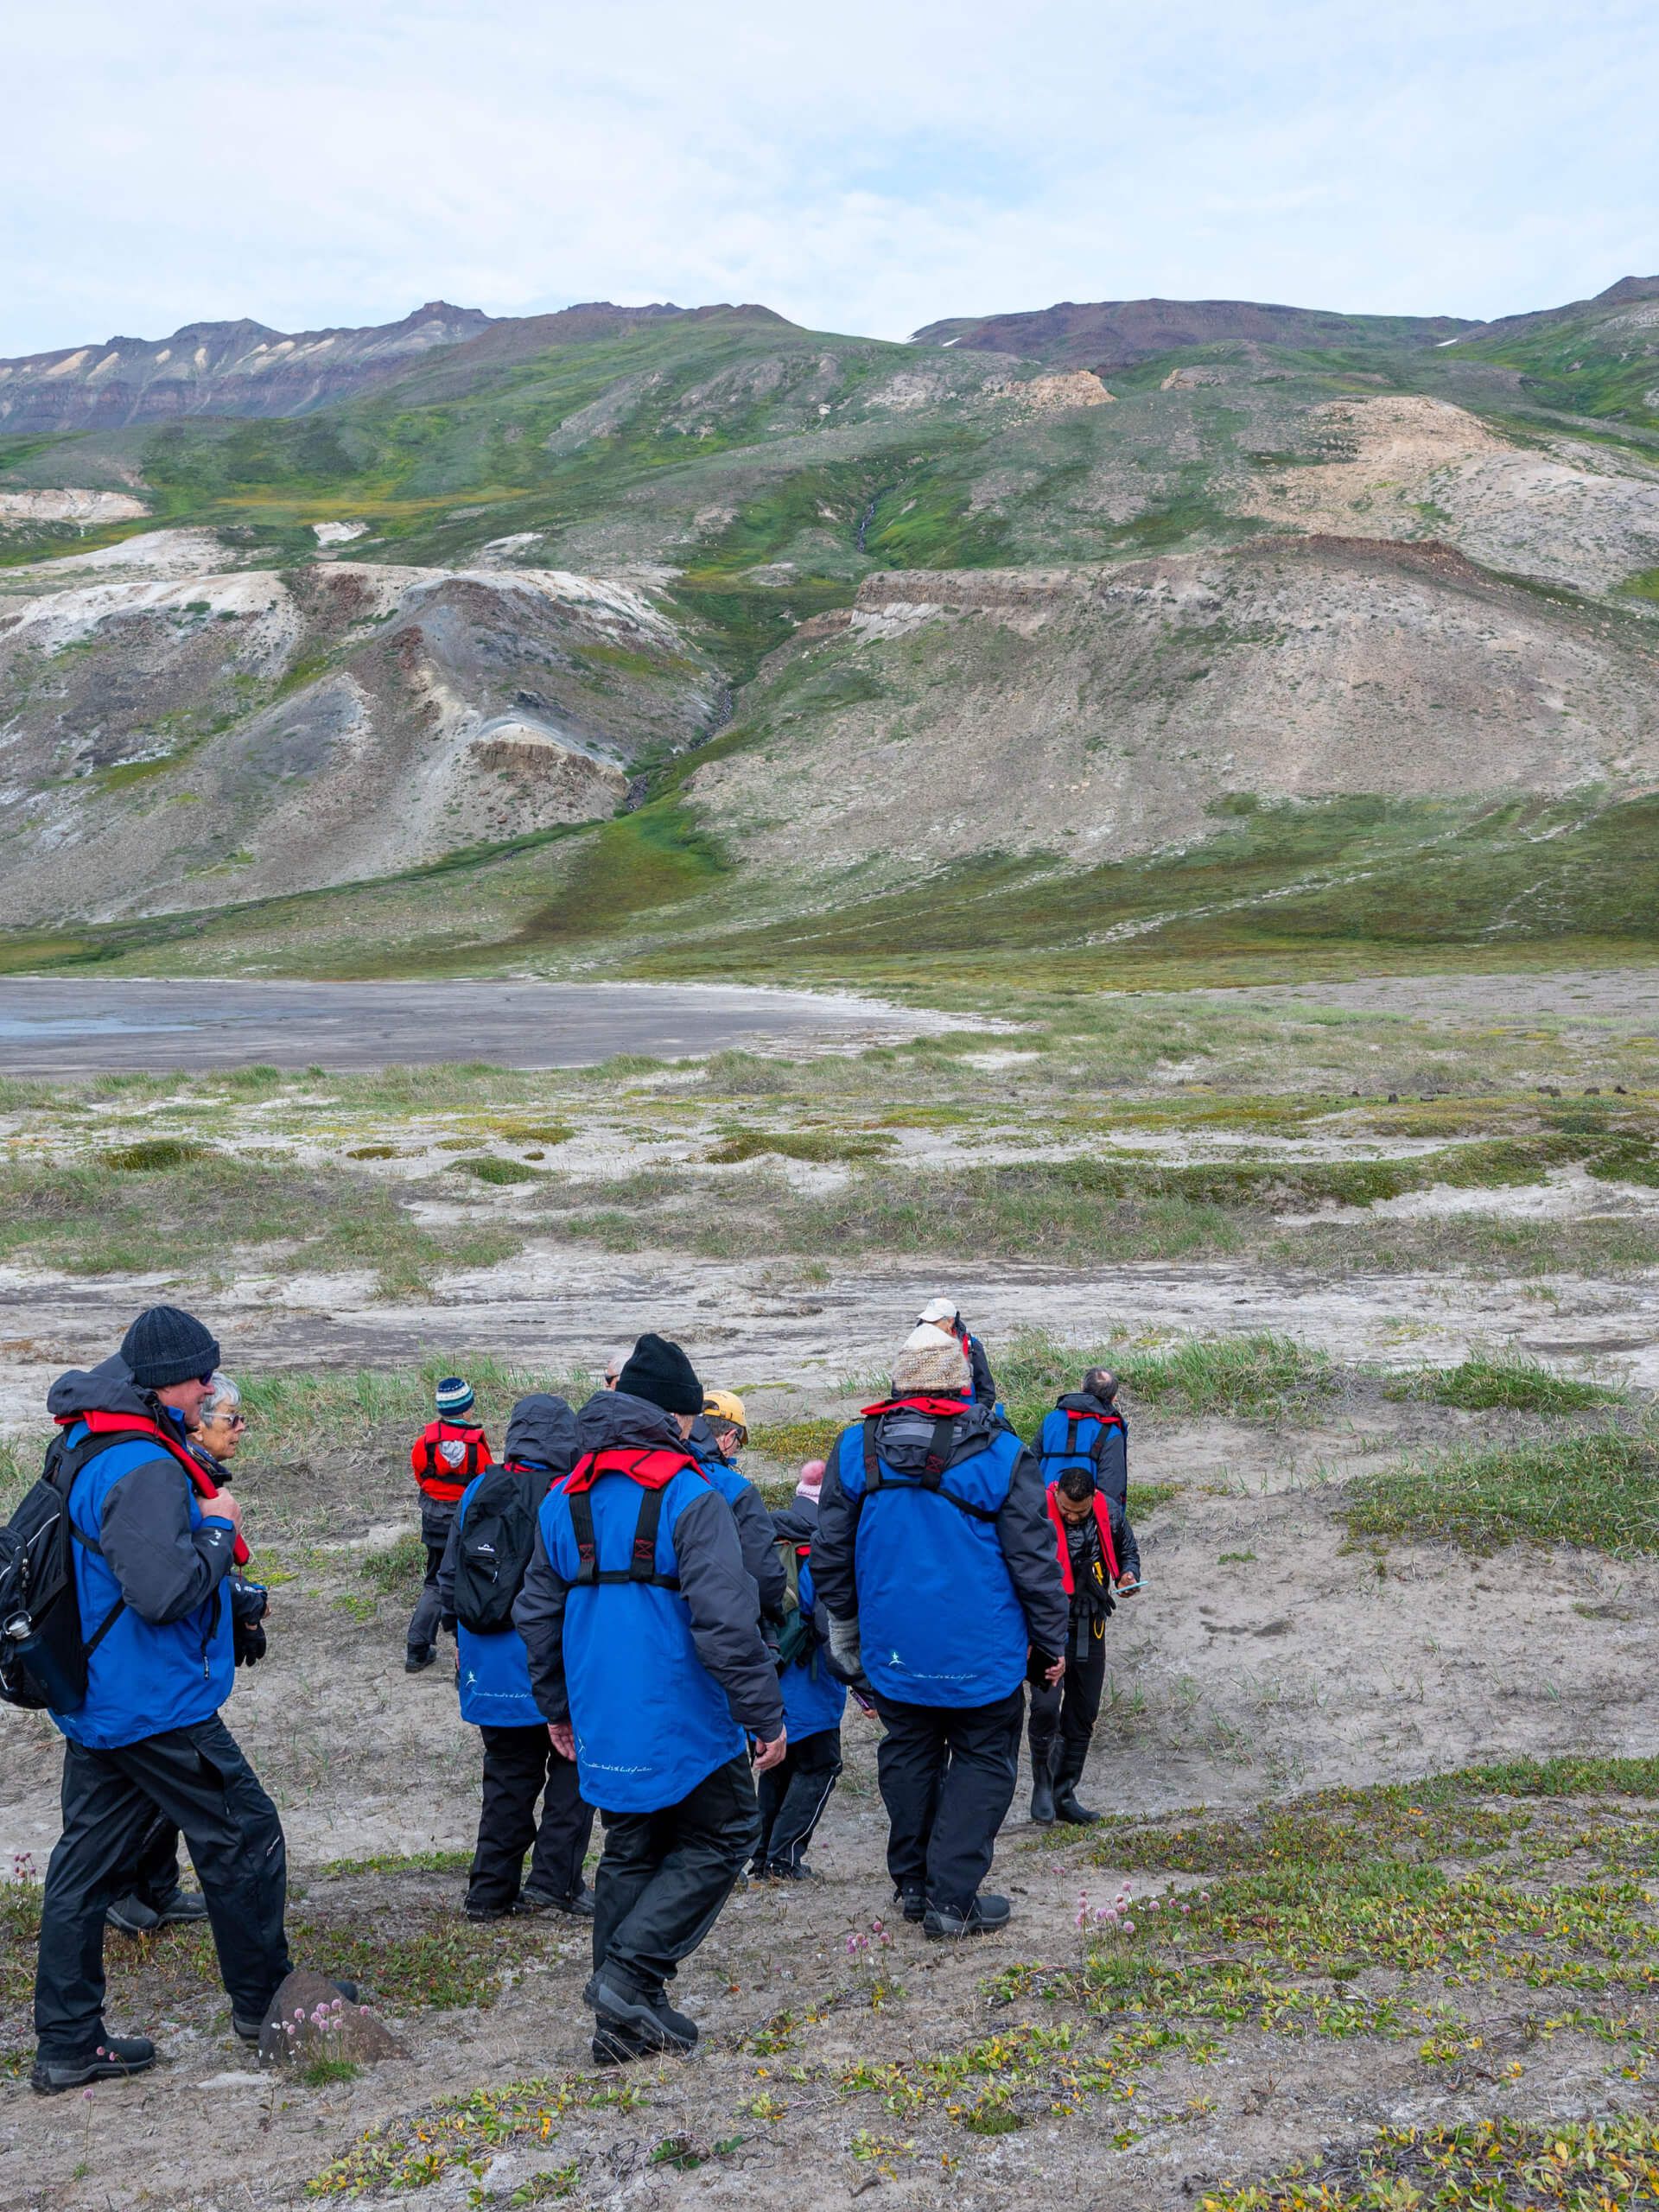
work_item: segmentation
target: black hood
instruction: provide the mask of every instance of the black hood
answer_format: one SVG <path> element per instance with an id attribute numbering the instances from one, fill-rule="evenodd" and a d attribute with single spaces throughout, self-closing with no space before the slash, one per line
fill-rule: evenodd
<path id="1" fill-rule="evenodd" d="M 1102 1400 L 1090 1393 L 1077 1392 L 1062 1395 L 1057 1401 L 1058 1409 L 1069 1414 L 1075 1414 L 1084 1418 L 1103 1419 L 1116 1414 L 1121 1420 L 1123 1416 L 1115 1400 L 1110 1402 Z"/>
<path id="2" fill-rule="evenodd" d="M 689 1450 L 675 1417 L 650 1402 L 619 1390 L 597 1393 L 584 1404 L 576 1416 L 581 1452 L 625 1446 L 639 1448 L 668 1446 L 684 1452 Z"/>
<path id="3" fill-rule="evenodd" d="M 881 1459 L 896 1472 L 923 1472 L 936 1425 L 933 1415 L 915 1408 L 903 1408 L 880 1415 L 877 1428 L 877 1446 Z M 987 1447 L 992 1433 L 1001 1427 L 992 1405 L 965 1403 L 952 1419 L 953 1459 L 965 1459 Z"/>
<path id="4" fill-rule="evenodd" d="M 519 1399 L 512 1408 L 506 1432 L 503 1459 L 517 1463 L 532 1462 L 561 1475 L 569 1472 L 582 1452 L 576 1414 L 565 1400 L 554 1394 L 535 1393 Z"/>
<path id="5" fill-rule="evenodd" d="M 819 1510 L 817 1503 L 797 1495 L 787 1506 L 773 1509 L 771 1516 L 774 1535 L 779 1540 L 797 1544 L 810 1544 L 818 1534 Z"/>
<path id="6" fill-rule="evenodd" d="M 47 1400 L 48 1413 L 55 1420 L 95 1411 L 127 1415 L 143 1421 L 156 1421 L 161 1414 L 152 1396 L 138 1389 L 120 1355 L 113 1355 L 90 1371 L 68 1370 L 51 1385 Z"/>

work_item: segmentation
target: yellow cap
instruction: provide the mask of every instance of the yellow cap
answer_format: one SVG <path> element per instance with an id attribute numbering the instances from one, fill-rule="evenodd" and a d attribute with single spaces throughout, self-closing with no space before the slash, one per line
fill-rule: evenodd
<path id="1" fill-rule="evenodd" d="M 705 1393 L 703 1409 L 704 1415 L 721 1420 L 740 1427 L 746 1426 L 746 1414 L 743 1402 L 740 1396 L 730 1391 L 716 1390 Z"/>

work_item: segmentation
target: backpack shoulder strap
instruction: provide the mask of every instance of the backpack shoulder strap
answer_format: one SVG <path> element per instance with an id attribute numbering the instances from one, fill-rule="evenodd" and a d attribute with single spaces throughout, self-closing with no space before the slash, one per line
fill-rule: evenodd
<path id="1" fill-rule="evenodd" d="M 1074 1412 L 1067 1411 L 1067 1431 L 1063 1456 L 1070 1458 L 1077 1456 L 1077 1442 L 1080 1427 L 1080 1418 Z"/>
<path id="2" fill-rule="evenodd" d="M 876 1446 L 877 1417 L 871 1415 L 864 1420 L 862 1435 L 862 1452 L 865 1477 L 865 1491 L 867 1496 L 880 1489 L 884 1485 Z"/>
<path id="3" fill-rule="evenodd" d="M 640 1490 L 640 1503 L 626 1570 L 599 1570 L 597 1564 L 597 1547 L 589 1495 L 587 1488 L 565 1491 L 580 1564 L 574 1586 L 629 1583 L 678 1591 L 680 1586 L 678 1575 L 661 1575 L 656 1570 L 655 1559 L 664 1485 Z"/>
<path id="4" fill-rule="evenodd" d="M 925 1487 L 936 1491 L 940 1490 L 944 1474 L 950 1463 L 954 1437 L 954 1417 L 947 1415 L 936 1420 L 925 1459 L 922 1482 Z"/>

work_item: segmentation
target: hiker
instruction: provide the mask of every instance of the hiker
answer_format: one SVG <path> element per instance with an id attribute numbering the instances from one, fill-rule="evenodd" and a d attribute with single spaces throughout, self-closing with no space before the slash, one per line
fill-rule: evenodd
<path id="1" fill-rule="evenodd" d="M 1079 1392 L 1062 1395 L 1043 1421 L 1037 1446 L 1070 1610 L 1064 1679 L 1033 1688 L 1028 1733 L 1033 1776 L 1031 1820 L 1046 1827 L 1058 1820 L 1083 1827 L 1098 1820 L 1076 1796 L 1103 1695 L 1105 1659 L 1104 1626 L 1118 1596 L 1133 1597 L 1140 1589 L 1138 1547 L 1127 1518 L 1127 1425 L 1116 1404 L 1118 1380 L 1109 1369 L 1087 1370 Z"/>
<path id="2" fill-rule="evenodd" d="M 954 1337 L 960 1344 L 971 1370 L 972 1398 L 976 1403 L 994 1407 L 997 1402 L 997 1391 L 988 1356 L 981 1341 L 968 1332 L 953 1300 L 938 1296 L 926 1304 L 918 1318 L 918 1325 L 932 1325 Z"/>
<path id="3" fill-rule="evenodd" d="M 125 1888 L 109 1904 L 105 1916 L 108 1924 L 128 1935 L 152 1934 L 163 1926 L 196 1923 L 207 1919 L 207 1902 L 200 1892 L 182 1890 L 178 1857 L 179 1830 L 172 1821 L 158 1816 L 130 1871 Z M 217 1486 L 227 1481 L 226 1464 L 238 1449 L 247 1421 L 240 1410 L 240 1392 L 232 1379 L 215 1370 L 208 1395 L 185 1438 L 186 1447 Z"/>
<path id="4" fill-rule="evenodd" d="M 848 1690 L 832 1668 L 827 1614 L 816 1595 L 810 1568 L 811 1547 L 817 1533 L 819 1498 L 826 1462 L 814 1459 L 802 1466 L 792 1503 L 771 1516 L 780 1557 L 794 1558 L 797 1605 L 786 1608 L 778 1667 L 788 1738 L 784 1760 L 760 1777 L 756 1788 L 762 1829 L 750 1871 L 753 1878 L 810 1879 L 804 1855 L 842 1768 L 840 1728 Z"/>
<path id="5" fill-rule="evenodd" d="M 736 1454 L 748 1439 L 743 1400 L 730 1391 L 709 1392 L 690 1432 L 690 1446 L 710 1483 L 726 1499 L 736 1524 L 744 1567 L 756 1586 L 758 1616 L 765 1621 L 768 1642 L 780 1626 L 785 1592 L 785 1578 L 769 1513 L 757 1489 L 736 1465 Z"/>
<path id="6" fill-rule="evenodd" d="M 1027 1675 L 1058 1681 L 1063 1671 L 1067 1608 L 1037 1461 L 991 1407 L 976 1402 L 962 1341 L 933 1325 L 920 1325 L 893 1362 L 891 1392 L 836 1440 L 823 1481 L 811 1569 L 817 1593 L 829 1610 L 832 1655 L 849 1679 L 865 1674 L 887 1732 L 878 1751 L 879 1783 L 890 1821 L 887 1863 L 905 1916 L 934 1937 L 974 1934 L 1007 1924 L 1008 1901 L 979 1891 L 993 1858 L 995 1834 L 1014 1796 Z"/>
<path id="7" fill-rule="evenodd" d="M 491 1449 L 481 1424 L 467 1417 L 474 1408 L 474 1393 L 465 1378 L 452 1376 L 439 1382 L 435 1393 L 437 1418 L 428 1425 L 411 1448 L 411 1464 L 421 1494 L 421 1532 L 428 1561 L 423 1587 L 407 1630 L 405 1672 L 418 1673 L 435 1662 L 441 1612 L 438 1579 L 456 1505 L 467 1484 L 492 1461 Z"/>
<path id="8" fill-rule="evenodd" d="M 482 1808 L 464 1910 L 476 1922 L 550 1910 L 591 1919 L 594 1895 L 582 1878 L 594 1813 L 581 1796 L 575 1765 L 556 1748 L 532 1694 L 524 1645 L 512 1624 L 511 1609 L 532 1547 L 537 1512 L 548 1488 L 569 1472 L 580 1453 L 575 1415 L 564 1398 L 536 1393 L 518 1400 L 510 1415 L 501 1469 L 487 1469 L 469 1484 L 456 1508 L 439 1576 L 442 1625 L 457 1637 L 461 1718 L 480 1730 L 483 1746 Z M 521 1888 L 523 1858 L 533 1844 L 530 1877 Z M 539 1826 L 534 1812 L 538 1796 L 543 1802 Z"/>
<path id="9" fill-rule="evenodd" d="M 705 1400 L 684 1351 L 654 1333 L 640 1337 L 612 1393 L 596 1393 L 577 1414 L 582 1458 L 540 1505 L 536 1547 L 512 1618 L 526 1644 L 532 1688 L 557 1750 L 577 1763 L 583 1797 L 598 1806 L 606 1836 L 596 1878 L 592 1973 L 582 1996 L 594 2014 L 594 2058 L 613 2064 L 658 2050 L 689 2051 L 698 2039 L 696 2023 L 668 2005 L 666 1983 L 709 1932 L 758 1839 L 759 1821 L 748 1755 L 752 1739 L 760 1772 L 777 1765 L 787 1747 L 776 1669 L 760 1637 L 732 1514 L 687 1446 L 690 1430 Z"/>
<path id="10" fill-rule="evenodd" d="M 52 1717 L 66 1738 L 60 1834 L 44 1884 L 35 1995 L 35 2089 L 47 2094 L 149 2068 L 156 2054 L 149 2037 L 111 2036 L 104 2023 L 103 1924 L 118 1875 L 131 1866 L 158 1815 L 183 1832 L 201 1885 L 236 2035 L 257 2043 L 266 2011 L 290 1967 L 284 1930 L 285 1844 L 276 1812 L 218 1713 L 234 1681 L 235 1637 L 224 1586 L 242 1546 L 238 1503 L 213 1484 L 186 1448 L 185 1433 L 212 1392 L 220 1348 L 195 1316 L 161 1306 L 143 1312 L 126 1332 L 119 1354 L 90 1371 L 63 1374 L 48 1394 L 67 1465 L 75 1588 L 87 1673 L 84 1701 Z"/>

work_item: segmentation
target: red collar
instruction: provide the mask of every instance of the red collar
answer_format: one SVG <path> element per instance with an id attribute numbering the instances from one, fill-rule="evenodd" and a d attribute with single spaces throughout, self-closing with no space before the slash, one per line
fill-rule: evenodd
<path id="1" fill-rule="evenodd" d="M 969 1411 L 971 1402 L 965 1394 L 958 1396 L 936 1395 L 918 1395 L 897 1397 L 862 1408 L 862 1416 L 868 1419 L 900 1409 L 914 1409 L 938 1420 L 951 1417 Z"/>

